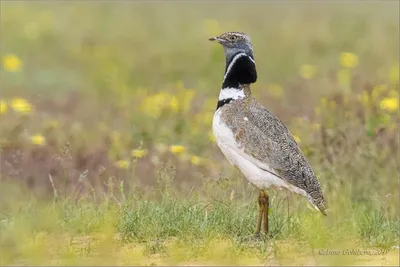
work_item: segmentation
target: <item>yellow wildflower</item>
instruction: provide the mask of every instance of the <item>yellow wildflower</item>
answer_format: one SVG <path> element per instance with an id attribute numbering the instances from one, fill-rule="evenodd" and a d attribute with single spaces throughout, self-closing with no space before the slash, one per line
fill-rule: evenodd
<path id="1" fill-rule="evenodd" d="M 300 141 L 302 140 L 298 137 L 300 136 L 294 135 L 293 136 L 294 140 L 298 143 L 302 142 Z"/>
<path id="2" fill-rule="evenodd" d="M 13 98 L 11 103 L 11 107 L 15 110 L 14 111 L 21 113 L 31 113 L 33 109 L 32 105 L 25 99 L 21 98 Z"/>
<path id="3" fill-rule="evenodd" d="M 31 136 L 31 143 L 37 145 L 43 145 L 45 143 L 45 139 L 42 135 L 38 134 Z"/>
<path id="4" fill-rule="evenodd" d="M 391 83 L 395 84 L 395 83 L 399 82 L 399 65 L 395 65 L 390 68 L 390 70 L 389 79 Z"/>
<path id="5" fill-rule="evenodd" d="M 2 115 L 6 113 L 7 111 L 7 104 L 4 100 L 0 100 L 0 114 Z"/>
<path id="6" fill-rule="evenodd" d="M 17 56 L 13 54 L 8 54 L 3 57 L 3 68 L 10 72 L 17 72 L 21 69 L 22 63 L 18 56 Z"/>
<path id="7" fill-rule="evenodd" d="M 269 94 L 273 97 L 278 98 L 282 97 L 283 93 L 283 89 L 281 85 L 277 84 L 270 84 L 267 88 Z"/>
<path id="8" fill-rule="evenodd" d="M 185 151 L 185 147 L 181 145 L 171 145 L 169 148 L 170 151 L 175 154 L 180 154 L 184 152 Z"/>
<path id="9" fill-rule="evenodd" d="M 124 169 L 128 169 L 130 165 L 130 162 L 126 160 L 119 160 L 116 162 L 115 163 L 118 168 Z"/>
<path id="10" fill-rule="evenodd" d="M 380 103 L 380 108 L 388 111 L 391 112 L 397 111 L 398 109 L 399 104 L 398 103 L 399 100 L 396 98 L 384 98 Z"/>
<path id="11" fill-rule="evenodd" d="M 192 155 L 190 158 L 190 160 L 193 165 L 197 165 L 201 164 L 203 160 L 199 157 L 198 156 Z"/>
<path id="12" fill-rule="evenodd" d="M 147 155 L 148 151 L 147 149 L 135 149 L 131 151 L 131 156 L 137 158 L 141 158 Z"/>
<path id="13" fill-rule="evenodd" d="M 172 106 L 178 107 L 176 100 L 173 100 L 173 96 L 172 96 L 167 92 L 160 92 L 146 97 L 142 102 L 141 109 L 143 113 L 154 118 L 157 118 L 161 116 L 164 108 L 168 108 L 168 104 L 170 108 L 175 108 Z"/>
<path id="14" fill-rule="evenodd" d="M 351 78 L 350 73 L 348 69 L 340 69 L 337 74 L 337 79 L 339 84 L 343 86 L 349 86 L 350 84 Z"/>
<path id="15" fill-rule="evenodd" d="M 303 65 L 300 67 L 299 74 L 303 79 L 310 79 L 314 77 L 317 71 L 316 67 L 312 65 L 306 64 L 307 65 Z"/>
<path id="16" fill-rule="evenodd" d="M 344 52 L 342 52 L 339 57 L 340 65 L 345 68 L 353 68 L 357 66 L 358 62 L 358 56 L 352 53 Z"/>

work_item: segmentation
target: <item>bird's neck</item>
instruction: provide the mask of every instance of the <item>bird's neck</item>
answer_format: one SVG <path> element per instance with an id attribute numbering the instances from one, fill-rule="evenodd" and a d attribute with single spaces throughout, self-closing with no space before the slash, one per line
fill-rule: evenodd
<path id="1" fill-rule="evenodd" d="M 257 74 L 255 62 L 253 56 L 247 54 L 242 51 L 227 59 L 225 72 L 224 79 L 220 93 L 218 101 L 217 110 L 224 105 L 236 100 L 245 98 L 250 96 L 251 92 L 250 88 L 250 84 L 256 82 L 257 78 Z"/>

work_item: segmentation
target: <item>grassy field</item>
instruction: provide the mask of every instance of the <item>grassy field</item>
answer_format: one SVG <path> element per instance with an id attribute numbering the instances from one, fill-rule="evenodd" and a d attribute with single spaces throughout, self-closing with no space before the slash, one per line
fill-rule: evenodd
<path id="1" fill-rule="evenodd" d="M 1 178 L 0 197 L 1 265 L 345 265 L 397 265 L 399 261 L 399 55 L 399 3 L 395 1 L 339 2 L 193 2 L 139 2 L 43 1 L 39 2 L 1 1 L 0 47 L 1 67 L 0 116 Z M 247 32 L 253 40 L 259 78 L 252 88 L 255 96 L 288 126 L 319 178 L 328 204 L 328 217 L 318 214 L 301 197 L 271 190 L 270 235 L 254 239 L 257 211 L 257 192 L 221 154 L 210 130 L 225 65 L 221 46 L 209 42 L 208 38 L 230 30 Z"/>

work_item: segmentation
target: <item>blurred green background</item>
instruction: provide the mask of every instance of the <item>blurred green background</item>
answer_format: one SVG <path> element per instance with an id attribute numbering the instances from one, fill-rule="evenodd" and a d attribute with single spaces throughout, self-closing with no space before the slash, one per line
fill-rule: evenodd
<path id="1" fill-rule="evenodd" d="M 254 47 L 259 79 L 252 87 L 254 96 L 287 124 L 320 180 L 332 215 L 325 221 L 309 210 L 305 200 L 273 192 L 273 240 L 302 240 L 312 247 L 330 246 L 334 234 L 339 240 L 353 238 L 370 247 L 398 248 L 399 228 L 399 156 L 398 152 L 399 136 L 399 5 L 398 1 L 300 2 L 266 2 L 100 1 L 1 1 L 0 55 L 2 59 L 0 100 L 1 104 L 0 138 L 1 152 L 1 202 L 2 230 L 8 232 L 1 244 L 6 247 L 3 263 L 42 263 L 51 258 L 46 250 L 38 253 L 38 245 L 21 249 L 19 240 L 36 239 L 38 233 L 66 232 L 64 226 L 79 235 L 104 231 L 90 220 L 93 209 L 106 219 L 117 214 L 122 221 L 102 220 L 99 224 L 111 228 L 110 235 L 117 233 L 135 242 L 145 235 L 153 255 L 169 249 L 154 244 L 154 240 L 194 235 L 205 246 L 204 235 L 210 231 L 230 243 L 232 233 L 245 236 L 252 231 L 256 213 L 255 190 L 245 182 L 241 174 L 229 165 L 216 146 L 211 130 L 212 118 L 223 77 L 225 60 L 222 47 L 209 42 L 207 38 L 229 31 L 241 31 L 250 35 Z M 171 220 L 171 225 L 179 225 L 171 214 L 188 204 L 214 206 L 222 215 L 195 235 L 191 227 L 178 233 L 158 225 L 160 220 Z M 237 246 L 232 255 L 242 255 L 244 262 L 233 256 L 222 264 L 256 264 L 254 253 Z M 32 226 L 28 214 L 40 215 L 43 210 L 56 221 Z M 127 264 L 151 263 L 146 253 L 126 259 Z M 133 227 L 130 219 L 121 214 L 141 213 L 142 226 Z M 191 263 L 195 257 L 189 253 L 187 257 L 169 262 L 154 260 L 155 264 Z M 53 263 L 81 263 L 82 255 L 70 252 L 68 260 Z M 152 201 L 155 214 L 139 208 L 148 199 Z M 350 262 L 313 260 L 311 264 L 345 264 Z M 204 253 L 203 257 L 215 265 L 220 257 Z M 50 212 L 47 206 L 61 200 L 68 201 Z M 117 207 L 98 210 L 98 204 L 118 203 Z M 75 220 L 73 224 L 62 216 L 66 209 Z M 196 213 L 192 219 L 202 225 L 203 214 Z M 252 245 L 263 256 L 265 246 Z M 85 208 L 74 203 L 83 199 L 87 200 Z M 155 228 L 140 228 L 149 223 Z M 21 224 L 9 224 L 14 218 Z M 181 252 L 187 245 L 175 249 Z M 294 212 L 286 211 L 288 204 Z M 272 262 L 262 257 L 261 262 Z M 92 258 L 89 251 L 84 257 Z M 249 253 L 244 256 L 237 251 Z"/>

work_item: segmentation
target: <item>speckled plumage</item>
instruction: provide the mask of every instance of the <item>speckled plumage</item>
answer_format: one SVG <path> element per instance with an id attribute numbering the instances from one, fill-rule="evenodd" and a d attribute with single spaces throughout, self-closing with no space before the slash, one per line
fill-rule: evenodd
<path id="1" fill-rule="evenodd" d="M 234 101 L 222 107 L 220 112 L 221 116 L 221 121 L 227 125 L 231 130 L 237 143 L 243 151 L 273 169 L 278 176 L 291 185 L 304 190 L 310 197 L 310 201 L 323 213 L 325 209 L 325 203 L 323 195 L 321 191 L 319 182 L 316 177 L 293 137 L 285 125 L 274 115 L 258 102 L 250 93 L 249 87 L 245 98 Z M 258 188 L 263 189 L 261 184 Z"/>
<path id="2" fill-rule="evenodd" d="M 317 178 L 293 137 L 285 125 L 273 114 L 263 106 L 251 95 L 250 84 L 257 80 L 257 73 L 253 53 L 252 45 L 248 36 L 239 32 L 229 32 L 209 39 L 218 42 L 223 45 L 226 58 L 225 74 L 217 107 L 213 121 L 213 130 L 219 147 L 230 163 L 238 167 L 249 181 L 255 186 L 262 190 L 272 187 L 279 188 L 284 188 L 307 197 L 312 204 L 326 216 L 325 201 Z"/>

